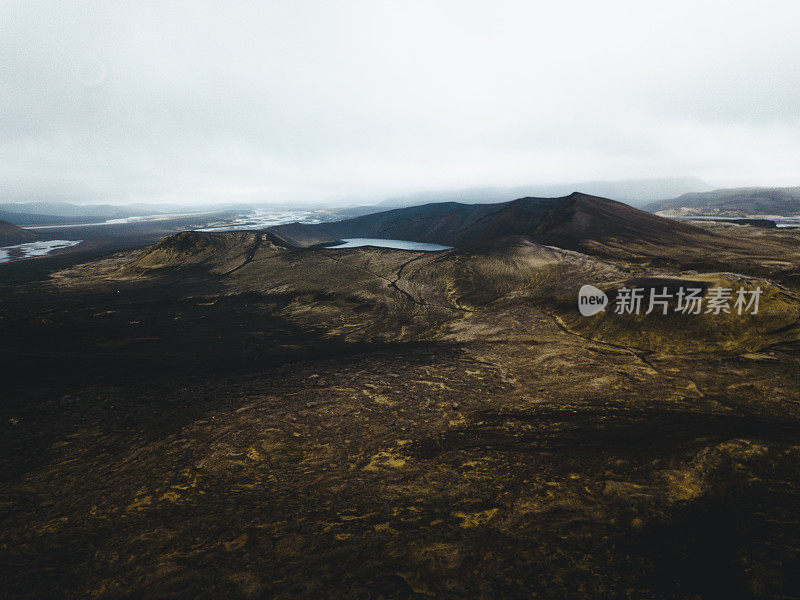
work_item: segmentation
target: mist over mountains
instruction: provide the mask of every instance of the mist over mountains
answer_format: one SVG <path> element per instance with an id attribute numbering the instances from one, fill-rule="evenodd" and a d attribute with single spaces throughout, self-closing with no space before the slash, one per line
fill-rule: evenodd
<path id="1" fill-rule="evenodd" d="M 523 197 L 553 197 L 564 196 L 576 190 L 592 195 L 615 199 L 639 207 L 649 202 L 671 198 L 690 192 L 701 192 L 713 189 L 710 185 L 695 176 L 684 178 L 655 178 L 615 181 L 594 181 L 552 184 L 537 184 L 508 187 L 480 187 L 451 190 L 423 192 L 394 197 L 380 202 L 378 206 L 400 207 L 439 202 L 488 203 L 509 201 Z"/>
<path id="2" fill-rule="evenodd" d="M 684 194 L 677 198 L 652 203 L 644 207 L 647 210 L 668 216 L 686 216 L 707 215 L 731 217 L 742 217 L 762 215 L 770 215 L 786 217 L 800 215 L 800 187 L 778 187 L 774 188 L 748 187 L 715 190 L 706 192 Z"/>

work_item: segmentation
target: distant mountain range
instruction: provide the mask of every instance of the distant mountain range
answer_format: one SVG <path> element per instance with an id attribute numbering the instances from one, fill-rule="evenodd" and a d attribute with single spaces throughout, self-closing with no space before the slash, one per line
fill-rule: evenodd
<path id="1" fill-rule="evenodd" d="M 57 202 L 30 202 L 28 203 L 8 203 L 0 204 L 0 211 L 17 214 L 28 215 L 45 215 L 55 217 L 81 219 L 88 217 L 94 217 L 104 219 L 121 218 L 151 214 L 156 211 L 152 208 L 138 208 L 126 206 L 100 205 L 80 205 Z"/>
<path id="2" fill-rule="evenodd" d="M 13 212 L 4 210 L 0 210 L 0 219 L 18 226 L 60 225 L 99 222 L 106 220 L 102 217 L 82 216 L 60 216 L 48 214 L 42 214 L 18 212 Z"/>
<path id="3" fill-rule="evenodd" d="M 577 188 L 586 196 L 610 198 L 664 217 L 714 216 L 748 218 L 770 216 L 800 216 L 800 187 L 769 188 L 755 187 L 711 190 L 707 184 L 696 178 L 665 178 L 621 181 L 601 181 L 570 184 L 472 188 L 459 190 L 423 192 L 389 199 L 373 205 L 327 208 L 328 218 L 355 217 L 378 214 L 390 209 L 449 204 L 468 206 L 496 206 L 521 198 L 543 198 L 566 197 Z M 0 204 L 0 219 L 19 226 L 54 225 L 100 222 L 107 220 L 159 214 L 193 214 L 224 210 L 249 213 L 258 206 L 296 210 L 316 206 L 313 201 L 292 204 L 239 204 L 182 206 L 173 204 L 85 205 L 51 202 L 9 203 Z"/>
<path id="4" fill-rule="evenodd" d="M 769 188 L 759 187 L 747 187 L 715 190 L 701 193 L 687 193 L 676 198 L 652 203 L 644 207 L 646 210 L 665 216 L 702 216 L 744 217 L 773 215 L 786 217 L 800 215 L 800 187 Z"/>
<path id="5" fill-rule="evenodd" d="M 424 192 L 391 198 L 380 202 L 377 206 L 386 207 L 403 207 L 438 202 L 485 203 L 496 203 L 508 201 L 523 197 L 553 197 L 564 196 L 576 190 L 589 194 L 625 202 L 638 207 L 657 200 L 672 198 L 690 192 L 703 192 L 714 188 L 697 178 L 652 178 L 646 179 L 615 181 L 595 181 L 544 185 L 538 184 L 509 187 L 481 187 L 442 191 Z"/>
<path id="6" fill-rule="evenodd" d="M 251 205 L 236 204 L 214 205 L 197 205 L 153 204 L 139 203 L 124 205 L 80 205 L 56 202 L 30 202 L 28 203 L 8 203 L 0 204 L 0 218 L 11 223 L 24 226 L 69 224 L 101 222 L 107 220 L 163 214 L 187 214 L 225 210 L 249 211 L 253 209 Z"/>

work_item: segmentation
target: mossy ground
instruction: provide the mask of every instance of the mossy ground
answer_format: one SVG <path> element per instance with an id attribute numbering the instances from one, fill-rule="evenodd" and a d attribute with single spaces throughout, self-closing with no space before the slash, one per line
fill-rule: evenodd
<path id="1" fill-rule="evenodd" d="M 521 245 L 499 254 L 415 253 L 382 249 L 287 250 L 247 236 L 243 242 L 199 247 L 192 239 L 188 264 L 170 243 L 153 253 L 127 253 L 1 288 L 4 380 L 0 506 L 0 581 L 8 598 L 794 598 L 800 587 L 800 403 L 796 300 L 790 267 L 744 263 L 695 272 Z M 648 276 L 724 279 L 732 269 L 763 280 L 770 291 L 763 321 L 734 320 L 720 330 L 703 323 L 616 320 L 610 315 L 590 329 L 567 303 L 584 279 L 607 284 Z"/>

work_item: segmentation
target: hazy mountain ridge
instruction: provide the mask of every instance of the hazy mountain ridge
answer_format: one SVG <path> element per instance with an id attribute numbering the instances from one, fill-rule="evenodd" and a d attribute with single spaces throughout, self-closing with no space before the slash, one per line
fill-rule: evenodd
<path id="1" fill-rule="evenodd" d="M 596 181 L 556 184 L 537 184 L 507 187 L 494 187 L 488 186 L 450 190 L 421 192 L 393 197 L 380 202 L 376 206 L 395 207 L 405 207 L 436 202 L 483 203 L 497 203 L 510 201 L 522 197 L 554 197 L 567 195 L 578 188 L 588 194 L 615 199 L 639 207 L 649 202 L 670 198 L 690 192 L 701 192 L 713 189 L 708 184 L 696 177 L 687 178 L 655 178 L 615 181 Z"/>
<path id="2" fill-rule="evenodd" d="M 205 204 L 184 204 L 165 202 L 133 202 L 121 204 L 105 204 L 97 203 L 81 204 L 65 201 L 0 202 L 0 218 L 16 224 L 67 223 L 81 221 L 89 222 L 107 219 L 168 213 L 184 213 L 210 211 L 249 211 L 259 208 L 292 210 L 299 206 L 317 210 L 332 206 L 339 212 L 356 215 L 398 207 L 406 207 L 431 203 L 456 202 L 469 204 L 506 202 L 523 197 L 553 197 L 566 195 L 578 188 L 590 194 L 611 198 L 639 207 L 644 204 L 690 192 L 702 192 L 712 189 L 707 183 L 695 177 L 680 178 L 654 178 L 614 181 L 597 181 L 509 186 L 484 186 L 446 190 L 423 191 L 399 195 L 377 201 L 375 197 L 341 198 L 326 201 L 310 199 L 297 202 L 267 202 L 263 201 L 243 202 L 217 202 Z"/>
<path id="3" fill-rule="evenodd" d="M 648 211 L 667 216 L 715 216 L 738 217 L 765 216 L 771 215 L 788 217 L 800 215 L 800 186 L 796 187 L 753 187 L 722 189 L 706 192 L 685 194 L 673 199 L 651 203 L 644 207 Z"/>
<path id="4" fill-rule="evenodd" d="M 0 210 L 7 211 L 11 213 L 31 215 L 46 215 L 58 217 L 68 217 L 72 218 L 93 217 L 106 219 L 136 216 L 141 216 L 158 212 L 151 209 L 126 207 L 106 204 L 80 205 L 70 203 L 35 201 L 27 203 L 6 203 L 0 204 Z"/>
<path id="5" fill-rule="evenodd" d="M 4 210 L 0 210 L 0 219 L 19 226 L 58 225 L 67 225 L 79 223 L 90 223 L 105 220 L 105 217 L 83 215 L 85 216 L 62 216 L 47 214 L 35 213 L 13 212 Z"/>

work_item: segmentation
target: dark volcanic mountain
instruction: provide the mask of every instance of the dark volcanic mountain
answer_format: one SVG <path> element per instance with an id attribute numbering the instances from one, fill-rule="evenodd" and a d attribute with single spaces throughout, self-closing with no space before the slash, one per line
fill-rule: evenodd
<path id="1" fill-rule="evenodd" d="M 525 198 L 498 204 L 437 203 L 382 212 L 331 223 L 315 225 L 287 225 L 271 228 L 274 233 L 294 246 L 308 246 L 344 238 L 368 238 L 399 239 L 453 246 L 461 246 L 487 242 L 510 236 L 523 236 L 537 243 L 575 250 L 622 242 L 694 245 L 713 242 L 714 236 L 701 229 L 650 214 L 616 201 L 575 192 L 569 196 L 558 198 Z"/>
<path id="2" fill-rule="evenodd" d="M 6 246 L 19 244 L 36 240 L 37 236 L 34 233 L 14 225 L 5 221 L 0 221 L 0 246 Z"/>
<path id="3" fill-rule="evenodd" d="M 671 200 L 659 201 L 646 206 L 646 210 L 656 213 L 661 213 L 672 216 L 687 216 L 706 215 L 736 217 L 746 217 L 755 215 L 800 216 L 800 187 L 772 188 L 755 188 L 742 188 L 724 189 L 701 193 L 688 193 Z"/>

